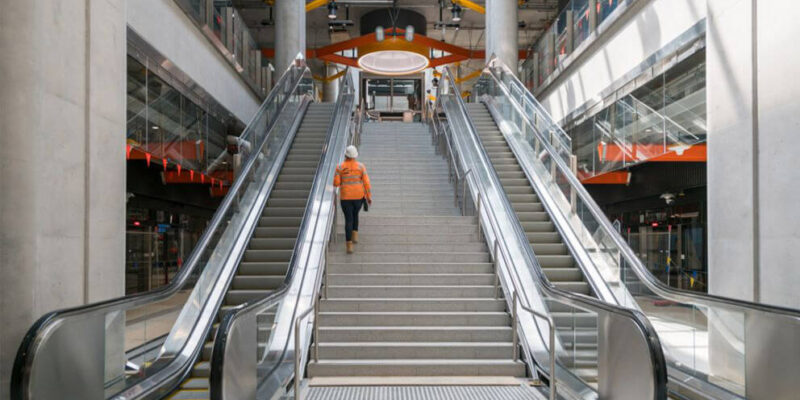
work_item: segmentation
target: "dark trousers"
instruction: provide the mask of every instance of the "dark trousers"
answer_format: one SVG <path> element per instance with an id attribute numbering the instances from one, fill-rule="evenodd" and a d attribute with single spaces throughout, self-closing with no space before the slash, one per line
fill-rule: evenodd
<path id="1" fill-rule="evenodd" d="M 352 241 L 352 231 L 358 231 L 358 216 L 363 204 L 363 198 L 358 200 L 341 200 L 341 205 L 345 219 L 345 235 L 347 241 Z"/>

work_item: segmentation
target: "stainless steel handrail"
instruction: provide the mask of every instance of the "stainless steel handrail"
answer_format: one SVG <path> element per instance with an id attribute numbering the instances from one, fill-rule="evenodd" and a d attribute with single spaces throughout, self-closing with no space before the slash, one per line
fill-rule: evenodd
<path id="1" fill-rule="evenodd" d="M 318 166 L 315 182 L 312 186 L 296 244 L 290 259 L 289 269 L 281 287 L 264 298 L 241 305 L 228 314 L 221 323 L 214 343 L 211 370 L 211 398 L 217 400 L 227 398 L 223 386 L 227 377 L 226 354 L 232 344 L 227 338 L 233 326 L 250 314 L 257 314 L 272 307 L 277 303 L 285 302 L 291 288 L 301 284 L 307 276 L 298 274 L 302 260 L 309 262 L 307 257 L 300 256 L 300 253 L 306 253 L 312 250 L 304 245 L 306 236 L 313 236 L 316 228 L 321 223 L 318 219 L 324 217 L 319 215 L 315 221 L 309 221 L 311 214 L 317 209 L 312 209 L 312 203 L 323 199 L 312 199 L 318 193 L 322 196 L 329 182 L 325 180 L 323 172 L 331 172 L 342 157 L 329 152 L 336 149 L 344 151 L 344 144 L 337 145 L 341 132 L 345 132 L 350 136 L 344 141 L 350 143 L 356 134 L 352 129 L 351 109 L 353 98 L 352 82 L 346 73 L 343 87 L 339 94 L 328 134 L 328 139 Z M 271 363 L 272 367 L 260 379 L 265 380 L 270 379 L 286 357 L 291 334 L 283 338 L 272 339 L 285 342 L 281 351 Z M 288 305 L 295 321 L 295 331 L 300 322 L 315 307 L 311 307 L 299 314 L 298 303 Z M 333 193 L 334 202 L 329 213 L 325 217 L 330 225 L 324 229 L 334 229 L 336 217 L 336 192 Z M 324 241 L 321 254 L 326 254 L 329 241 Z M 324 160 L 331 160 L 328 170 L 323 171 Z M 325 268 L 319 268 L 319 275 L 325 280 Z M 295 356 L 300 356 L 301 352 L 295 351 Z M 251 370 L 255 371 L 256 365 L 252 365 Z M 300 337 L 295 337 L 296 344 Z M 318 276 L 314 282 L 320 281 Z M 239 346 L 248 344 L 235 344 Z"/>
<path id="2" fill-rule="evenodd" d="M 532 267 L 533 276 L 538 282 L 549 298 L 570 305 L 579 309 L 587 309 L 600 314 L 616 315 L 629 321 L 644 339 L 644 345 L 648 350 L 652 371 L 654 398 L 662 399 L 666 397 L 666 369 L 657 334 L 650 323 L 640 312 L 609 305 L 594 298 L 560 290 L 554 287 L 544 276 L 540 266 L 518 222 L 512 226 L 513 232 L 509 232 L 524 253 L 527 261 Z M 466 130 L 476 147 L 482 165 L 491 165 L 479 138 L 461 97 L 455 89 L 455 100 L 460 119 L 464 121 Z M 495 212 L 495 207 L 486 204 L 480 210 L 485 210 L 488 220 L 499 229 L 499 219 Z M 502 204 L 494 205 L 503 208 L 509 216 L 516 218 L 516 214 L 507 210 L 513 210 L 507 197 L 503 192 L 501 199 Z M 444 78 L 455 88 L 453 76 L 449 69 L 445 68 Z M 493 168 L 487 167 L 490 171 L 489 175 L 496 185 L 499 181 Z M 481 192 L 481 186 L 476 180 L 471 193 L 477 193 Z M 523 286 L 514 290 L 525 294 L 527 289 Z M 437 106 L 444 97 L 439 93 L 437 97 Z M 541 329 L 535 329 L 540 336 L 539 340 L 545 342 L 541 334 Z M 519 268 L 514 268 L 515 273 L 519 275 Z M 526 303 L 530 295 L 525 295 Z M 567 369 L 563 372 L 572 375 Z M 504 236 L 504 240 L 511 239 Z M 465 182 L 475 181 L 470 179 Z M 554 375 L 549 376 L 554 380 Z M 485 199 L 486 195 L 480 198 Z M 537 369 L 532 365 L 532 369 Z"/>
<path id="3" fill-rule="evenodd" d="M 46 314 L 38 319 L 27 332 L 18 350 L 12 371 L 11 388 L 11 397 L 15 400 L 30 400 L 30 376 L 37 351 L 46 341 L 45 335 L 50 334 L 65 320 L 71 318 L 86 318 L 87 314 L 104 314 L 158 302 L 174 295 L 186 284 L 197 268 L 200 259 L 213 239 L 213 234 L 221 225 L 224 217 L 235 201 L 239 190 L 250 181 L 245 179 L 256 164 L 260 152 L 253 152 L 243 169 L 241 175 L 236 179 L 212 218 L 200 239 L 176 277 L 167 285 L 154 291 L 116 298 L 87 305 L 53 311 Z M 295 88 L 299 85 L 308 69 L 302 57 L 288 67 L 272 91 L 244 130 L 253 130 L 257 122 L 275 101 L 279 91 L 285 86 Z M 277 109 L 276 117 L 288 102 L 288 97 L 283 99 Z M 266 128 L 268 132 L 277 118 L 274 118 Z M 268 136 L 262 141 L 261 146 L 268 141 Z M 301 71 L 295 75 L 291 72 L 296 70 Z"/>

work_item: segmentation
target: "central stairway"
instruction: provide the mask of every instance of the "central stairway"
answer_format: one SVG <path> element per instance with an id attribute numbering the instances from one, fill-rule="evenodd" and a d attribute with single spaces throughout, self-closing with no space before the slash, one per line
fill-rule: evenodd
<path id="1" fill-rule="evenodd" d="M 308 368 L 311 386 L 362 385 L 399 385 L 441 382 L 520 384 L 517 378 L 526 376 L 525 364 L 513 359 L 511 320 L 504 300 L 495 298 L 493 267 L 488 249 L 479 236 L 476 217 L 463 217 L 454 203 L 453 186 L 449 181 L 447 164 L 434 150 L 426 125 L 406 123 L 366 123 L 364 129 L 359 160 L 365 164 L 372 183 L 374 202 L 369 211 L 360 213 L 359 241 L 354 254 L 345 254 L 341 213 L 337 230 L 338 242 L 334 243 L 329 257 L 326 297 L 321 300 L 319 319 L 319 361 L 310 361 Z"/>

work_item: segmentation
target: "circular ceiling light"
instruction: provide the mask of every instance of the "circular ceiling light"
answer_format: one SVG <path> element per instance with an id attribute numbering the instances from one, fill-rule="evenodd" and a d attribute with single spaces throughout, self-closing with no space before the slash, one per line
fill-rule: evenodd
<path id="1" fill-rule="evenodd" d="M 430 61 L 426 55 L 427 47 L 395 37 L 391 37 L 381 42 L 363 45 L 358 48 L 359 59 L 357 60 L 359 66 L 366 71 L 381 75 L 403 75 L 412 74 L 425 69 L 429 66 Z"/>

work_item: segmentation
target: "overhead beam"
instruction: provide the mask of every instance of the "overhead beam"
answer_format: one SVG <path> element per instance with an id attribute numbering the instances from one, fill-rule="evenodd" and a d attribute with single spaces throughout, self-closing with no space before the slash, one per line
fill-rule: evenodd
<path id="1" fill-rule="evenodd" d="M 318 8 L 322 6 L 327 5 L 328 1 L 329 0 L 314 0 L 308 3 L 307 3 L 305 7 L 305 11 L 308 12 L 314 9 Z"/>
<path id="2" fill-rule="evenodd" d="M 479 13 L 481 14 L 485 14 L 486 12 L 484 7 L 469 0 L 453 0 L 453 2 L 463 7 Z"/>

